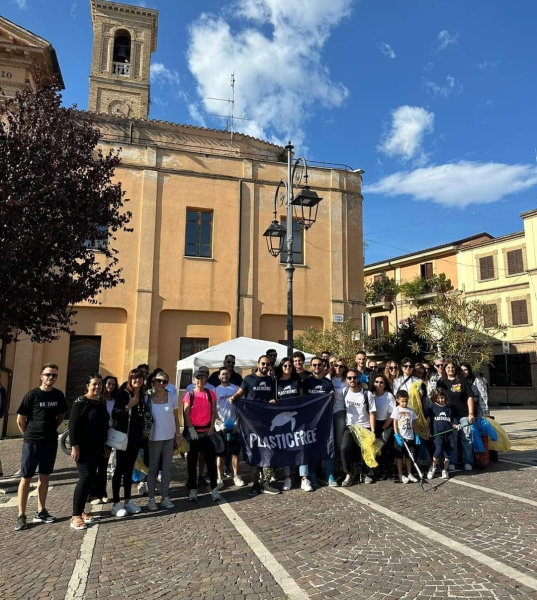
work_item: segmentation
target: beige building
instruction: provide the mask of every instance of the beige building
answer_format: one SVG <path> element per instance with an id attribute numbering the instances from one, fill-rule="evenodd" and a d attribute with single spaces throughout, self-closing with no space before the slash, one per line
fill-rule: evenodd
<path id="1" fill-rule="evenodd" d="M 10 414 L 14 413 L 23 394 L 38 382 L 41 364 L 50 360 L 60 364 L 59 386 L 71 400 L 79 392 L 81 380 L 94 369 L 124 379 L 131 367 L 143 362 L 166 369 L 173 378 L 176 361 L 199 350 L 242 335 L 274 341 L 286 339 L 286 279 L 283 260 L 270 257 L 262 234 L 271 222 L 277 183 L 287 175 L 284 148 L 244 135 L 146 119 L 149 94 L 149 58 L 156 45 L 157 10 L 91 0 L 94 40 L 90 80 L 90 109 L 99 113 L 92 116 L 103 133 L 103 149 L 122 147 L 122 164 L 115 174 L 126 192 L 134 233 L 119 235 L 116 243 L 125 284 L 101 294 L 99 306 L 79 306 L 75 335 L 44 346 L 23 341 L 7 348 L 4 365 L 13 371 Z M 340 315 L 360 319 L 363 294 L 361 174 L 346 170 L 314 167 L 309 169 L 309 184 L 322 198 L 316 224 L 305 233 L 295 222 L 295 260 L 294 293 L 295 335 L 310 326 L 321 328 Z M 8 434 L 16 433 L 14 418 L 4 427 Z M 285 223 L 285 208 L 278 207 L 278 215 Z"/>

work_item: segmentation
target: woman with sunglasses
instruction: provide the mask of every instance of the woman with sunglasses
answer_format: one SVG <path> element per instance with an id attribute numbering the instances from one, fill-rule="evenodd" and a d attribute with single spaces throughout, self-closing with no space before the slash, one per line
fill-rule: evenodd
<path id="1" fill-rule="evenodd" d="M 341 357 L 336 356 L 332 371 L 331 379 L 334 391 L 333 421 L 334 443 L 334 448 L 335 458 L 341 463 L 341 446 L 345 429 L 345 406 L 343 392 L 347 385 L 346 379 L 348 368 L 344 359 Z M 328 476 L 328 482 L 330 486 L 335 487 L 338 485 L 335 477 L 335 462 L 333 458 L 326 461 L 326 468 Z"/>
<path id="2" fill-rule="evenodd" d="M 293 364 L 293 358 L 286 357 L 281 360 L 279 367 L 280 371 L 280 375 L 276 377 L 276 394 L 277 400 L 299 396 L 303 395 L 302 385 L 302 381 L 299 377 Z M 284 481 L 282 491 L 289 491 L 292 487 L 292 482 L 290 477 L 291 467 L 286 465 L 283 470 Z"/>
<path id="3" fill-rule="evenodd" d="M 465 362 L 461 364 L 461 374 L 470 384 L 472 389 L 474 401 L 474 413 L 478 419 L 480 417 L 485 417 L 489 415 L 488 402 L 488 395 L 485 383 L 480 377 L 476 377 L 470 364 Z M 490 463 L 489 446 L 489 441 L 488 436 L 480 435 L 485 448 L 484 452 L 474 452 L 474 466 L 481 468 L 485 468 Z"/>
<path id="4" fill-rule="evenodd" d="M 375 396 L 376 413 L 375 416 L 375 436 L 383 440 L 384 444 L 379 459 L 378 476 L 388 480 L 393 474 L 393 464 L 394 460 L 393 451 L 393 429 L 391 415 L 396 407 L 396 402 L 395 398 L 388 388 L 389 384 L 386 377 L 382 374 L 377 374 L 373 380 L 373 392 Z"/>
<path id="5" fill-rule="evenodd" d="M 149 511 L 154 511 L 158 508 L 155 501 L 155 490 L 158 473 L 161 469 L 161 497 L 160 508 L 171 509 L 175 506 L 169 497 L 169 490 L 171 475 L 174 446 L 180 442 L 180 429 L 178 413 L 178 399 L 176 395 L 168 392 L 166 388 L 169 382 L 169 377 L 166 373 L 161 371 L 154 376 L 152 389 L 148 391 L 150 408 L 153 419 L 153 424 L 149 437 L 149 469 L 147 478 L 148 484 L 148 494 L 149 498 L 147 506 Z"/>
<path id="6" fill-rule="evenodd" d="M 386 365 L 384 372 L 384 375 L 387 381 L 387 389 L 393 394 L 393 384 L 394 380 L 398 377 L 399 373 L 399 368 L 398 364 L 394 361 L 389 361 Z"/>
<path id="7" fill-rule="evenodd" d="M 399 390 L 403 390 L 409 392 L 413 384 L 420 380 L 414 376 L 414 364 L 410 358 L 406 357 L 401 362 L 402 374 L 395 378 L 392 384 L 392 391 L 395 397 Z"/>
<path id="8" fill-rule="evenodd" d="M 111 514 L 122 518 L 128 514 L 138 514 L 142 510 L 131 500 L 132 484 L 132 475 L 137 456 L 142 445 L 144 418 L 147 406 L 144 396 L 145 391 L 144 380 L 144 372 L 138 369 L 134 369 L 129 372 L 126 387 L 118 393 L 112 415 L 116 425 L 116 429 L 128 435 L 128 444 L 125 450 L 116 450 L 117 463 L 112 480 L 113 504 Z M 120 490 L 122 483 L 124 491 L 124 505 L 120 501 Z"/>

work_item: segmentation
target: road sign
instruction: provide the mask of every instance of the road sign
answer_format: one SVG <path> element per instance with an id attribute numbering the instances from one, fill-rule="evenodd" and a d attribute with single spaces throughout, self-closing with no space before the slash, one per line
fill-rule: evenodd
<path id="1" fill-rule="evenodd" d="M 504 354 L 510 354 L 510 346 L 509 342 L 505 341 L 503 341 L 502 344 L 502 349 Z"/>
<path id="2" fill-rule="evenodd" d="M 343 323 L 344 321 L 344 315 L 342 314 L 334 314 L 333 317 L 333 322 L 338 323 Z"/>

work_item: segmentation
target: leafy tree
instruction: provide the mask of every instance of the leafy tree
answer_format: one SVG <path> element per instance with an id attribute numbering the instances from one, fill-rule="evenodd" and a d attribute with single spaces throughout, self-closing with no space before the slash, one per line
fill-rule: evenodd
<path id="1" fill-rule="evenodd" d="M 416 276 L 412 279 L 401 284 L 401 291 L 407 299 L 415 299 L 425 294 L 434 293 L 444 293 L 452 289 L 451 279 L 446 278 L 446 274 L 442 273 L 438 275 L 434 274 L 429 279 L 425 279 L 419 275 Z"/>
<path id="2" fill-rule="evenodd" d="M 365 301 L 369 304 L 375 304 L 383 300 L 390 302 L 394 300 L 400 290 L 400 286 L 397 283 L 394 278 L 389 278 L 384 271 L 380 273 L 378 280 L 365 283 Z"/>
<path id="3" fill-rule="evenodd" d="M 57 339 L 60 332 L 70 332 L 75 312 L 73 305 L 85 301 L 96 304 L 96 295 L 123 282 L 118 265 L 117 250 L 111 246 L 118 231 L 132 231 L 125 226 L 130 222 L 131 213 L 122 211 L 124 193 L 119 183 L 111 183 L 115 168 L 120 164 L 119 152 L 111 151 L 105 155 L 97 146 L 101 134 L 87 117 L 80 114 L 75 107 L 65 108 L 61 106 L 61 96 L 57 85 L 43 86 L 36 73 L 37 86 L 34 91 L 29 86 L 13 98 L 0 103 L 0 252 L 2 263 L 0 274 L 0 337 L 4 343 L 18 339 L 21 334 L 27 334 L 32 341 L 41 342 Z M 94 250 L 96 241 L 100 251 Z"/>
<path id="4" fill-rule="evenodd" d="M 319 355 L 322 351 L 327 350 L 331 353 L 343 357 L 349 366 L 354 364 L 355 357 L 357 350 L 362 347 L 361 340 L 361 331 L 356 322 L 352 319 L 348 319 L 341 323 L 333 323 L 331 329 L 318 330 L 312 327 L 307 329 L 304 333 L 298 336 L 294 340 L 294 344 L 296 348 L 303 351 Z"/>
<path id="5" fill-rule="evenodd" d="M 507 326 L 502 324 L 494 325 L 491 319 L 493 308 L 477 300 L 467 301 L 462 297 L 455 295 L 440 294 L 427 305 L 427 310 L 418 318 L 416 331 L 420 338 L 425 342 L 427 350 L 427 357 L 432 360 L 441 353 L 445 358 L 462 362 L 468 362 L 476 372 L 481 366 L 490 362 L 493 355 L 493 345 L 498 342 L 498 338 L 504 337 Z"/>
<path id="6" fill-rule="evenodd" d="M 416 363 L 426 358 L 427 350 L 426 342 L 417 334 L 418 315 L 412 315 L 399 324 L 399 328 L 396 332 L 387 334 L 379 339 L 372 338 L 368 336 L 365 342 L 365 348 L 368 353 L 381 354 L 386 356 L 388 360 L 393 360 L 399 363 L 405 357 L 411 356 Z"/>

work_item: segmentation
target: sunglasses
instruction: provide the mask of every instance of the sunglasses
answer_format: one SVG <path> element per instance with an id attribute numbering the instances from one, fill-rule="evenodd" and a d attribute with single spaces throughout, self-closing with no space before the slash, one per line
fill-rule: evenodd
<path id="1" fill-rule="evenodd" d="M 286 363 L 282 365 L 282 368 L 291 368 L 294 366 L 290 363 Z"/>
<path id="2" fill-rule="evenodd" d="M 411 364 L 405 364 L 401 366 L 403 366 L 403 368 L 411 368 L 414 366 Z"/>
<path id="3" fill-rule="evenodd" d="M 384 384 L 384 381 L 382 380 L 378 380 L 380 381 L 376 381 L 374 382 L 376 386 L 377 385 Z"/>
<path id="4" fill-rule="evenodd" d="M 235 361 L 226 361 L 226 364 L 230 365 L 234 365 L 236 364 Z"/>
<path id="5" fill-rule="evenodd" d="M 394 366 L 387 368 L 391 371 L 395 371 L 398 370 L 398 367 Z"/>
<path id="6" fill-rule="evenodd" d="M 57 378 L 58 376 L 58 374 L 50 373 L 42 373 L 42 376 L 46 378 Z"/>
<path id="7" fill-rule="evenodd" d="M 356 380 L 359 378 L 356 376 L 351 376 L 346 378 L 348 380 Z"/>
<path id="8" fill-rule="evenodd" d="M 271 366 L 271 363 L 270 362 L 266 363 L 268 362 L 261 362 L 260 365 L 263 366 Z"/>
<path id="9" fill-rule="evenodd" d="M 345 365 L 341 364 L 336 364 L 335 367 L 336 368 L 340 369 L 341 368 L 345 368 Z"/>
<path id="10" fill-rule="evenodd" d="M 321 363 L 317 363 L 315 364 L 311 364 L 311 367 L 314 368 L 318 368 L 323 366 L 323 364 Z"/>
<path id="11" fill-rule="evenodd" d="M 435 367 L 438 368 L 442 368 L 444 366 L 443 362 L 442 364 L 435 364 Z"/>
<path id="12" fill-rule="evenodd" d="M 277 354 L 268 354 L 266 355 L 270 358 L 274 358 L 277 357 Z"/>
<path id="13" fill-rule="evenodd" d="M 169 382 L 168 380 L 162 379 L 157 379 L 159 378 L 155 379 L 155 382 L 159 384 L 167 385 Z"/>

